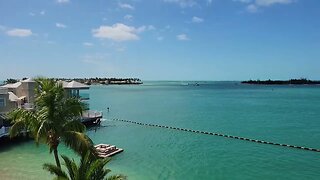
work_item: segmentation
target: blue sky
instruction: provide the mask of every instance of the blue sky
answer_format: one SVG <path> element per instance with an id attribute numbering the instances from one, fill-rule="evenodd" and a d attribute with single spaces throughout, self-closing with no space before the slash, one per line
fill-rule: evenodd
<path id="1" fill-rule="evenodd" d="M 305 77 L 311 79 L 320 79 L 320 0 L 112 0 L 94 0 L 0 0 L 0 79 L 30 77 L 34 76 L 61 77 L 136 77 L 146 80 L 236 80 L 259 79 L 284 79 Z"/>

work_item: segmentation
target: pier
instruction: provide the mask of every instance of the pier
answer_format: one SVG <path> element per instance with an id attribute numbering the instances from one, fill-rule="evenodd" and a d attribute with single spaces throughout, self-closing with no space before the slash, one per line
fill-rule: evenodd
<path id="1" fill-rule="evenodd" d="M 256 143 L 263 144 L 278 146 L 289 148 L 292 148 L 302 150 L 317 152 L 320 152 L 320 149 L 306 147 L 302 146 L 298 146 L 285 144 L 277 143 L 266 141 L 254 139 L 247 138 L 238 136 L 234 136 L 220 133 L 215 132 L 211 132 L 195 130 L 184 128 L 174 127 L 161 125 L 145 123 L 138 122 L 134 121 L 118 119 L 111 119 L 114 121 L 118 121 L 135 124 L 137 125 L 146 126 L 152 127 L 169 129 L 174 130 L 183 131 L 193 133 L 203 134 L 205 135 L 218 136 L 222 137 L 235 139 L 244 141 Z"/>

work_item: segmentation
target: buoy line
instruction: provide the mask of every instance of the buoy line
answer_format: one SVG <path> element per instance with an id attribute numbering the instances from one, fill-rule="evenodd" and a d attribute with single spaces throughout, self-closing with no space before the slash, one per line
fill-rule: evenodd
<path id="1" fill-rule="evenodd" d="M 320 152 L 320 149 L 304 147 L 303 146 L 299 146 L 284 144 L 277 143 L 260 140 L 253 139 L 236 136 L 229 135 L 218 133 L 202 131 L 189 129 L 176 127 L 167 126 L 154 124 L 144 123 L 129 120 L 117 119 L 111 119 L 114 121 L 118 121 L 135 124 L 143 126 L 147 126 L 154 127 L 170 129 L 184 131 L 189 132 L 202 134 L 209 135 L 218 136 L 228 138 L 236 139 L 245 141 L 258 143 L 263 144 L 267 144 L 272 145 L 285 147 L 298 149 L 303 150 L 311 151 L 316 152 Z"/>

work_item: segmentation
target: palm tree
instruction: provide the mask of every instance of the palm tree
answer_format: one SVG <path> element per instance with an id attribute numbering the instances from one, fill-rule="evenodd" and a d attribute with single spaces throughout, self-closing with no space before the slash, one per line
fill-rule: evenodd
<path id="1" fill-rule="evenodd" d="M 35 91 L 35 107 L 34 111 L 30 111 L 20 108 L 16 109 L 9 113 L 13 124 L 10 130 L 10 137 L 18 136 L 22 130 L 28 130 L 38 145 L 40 143 L 46 143 L 50 149 L 50 153 L 54 152 L 54 155 L 57 167 L 60 167 L 60 163 L 58 155 L 58 147 L 61 141 L 65 143 L 65 145 L 69 147 L 81 155 L 89 149 L 93 149 L 92 140 L 83 133 L 85 130 L 85 126 L 78 120 L 84 108 L 84 106 L 79 99 L 70 97 L 67 98 L 61 83 L 58 83 L 52 79 L 40 78 L 36 80 L 37 85 Z"/>
<path id="2" fill-rule="evenodd" d="M 125 176 L 121 175 L 115 175 L 107 177 L 106 178 L 107 174 L 112 170 L 106 169 L 104 168 L 106 164 L 110 161 L 110 159 L 106 159 L 96 158 L 96 156 L 91 156 L 89 152 L 82 156 L 79 165 L 75 163 L 74 159 L 70 160 L 67 156 L 61 155 L 62 159 L 63 157 L 64 163 L 65 168 L 66 166 L 67 172 L 55 165 L 51 164 L 44 164 L 43 167 L 44 169 L 57 176 L 56 179 L 67 180 L 104 180 L 102 179 L 111 180 L 125 180 L 126 178 Z"/>

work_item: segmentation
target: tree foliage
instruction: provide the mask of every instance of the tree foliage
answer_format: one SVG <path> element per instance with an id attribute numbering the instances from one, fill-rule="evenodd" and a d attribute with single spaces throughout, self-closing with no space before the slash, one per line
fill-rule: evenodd
<path id="1" fill-rule="evenodd" d="M 50 152 L 54 152 L 54 154 L 57 166 L 60 167 L 60 164 L 58 154 L 58 147 L 61 141 L 76 152 L 81 155 L 88 150 L 93 150 L 93 144 L 90 138 L 84 134 L 85 126 L 81 123 L 79 119 L 84 108 L 83 103 L 77 98 L 71 97 L 67 97 L 61 84 L 51 79 L 40 78 L 36 79 L 35 100 L 35 109 L 32 111 L 20 108 L 16 109 L 9 113 L 9 115 L 12 121 L 13 125 L 10 130 L 10 136 L 13 137 L 19 134 L 21 131 L 26 130 L 30 132 L 32 137 L 34 138 L 37 144 L 44 143 L 49 146 Z"/>
<path id="2" fill-rule="evenodd" d="M 110 161 L 110 159 L 106 159 L 96 158 L 95 156 L 91 156 L 89 151 L 86 154 L 82 156 L 80 161 L 78 165 L 77 164 L 73 158 L 72 160 L 66 156 L 63 155 L 61 156 L 64 161 L 63 165 L 65 166 L 66 171 L 53 164 L 45 164 L 44 163 L 43 168 L 48 171 L 52 174 L 56 175 L 56 179 L 67 180 L 105 180 L 103 179 L 110 180 L 122 180 L 126 179 L 126 177 L 122 175 L 115 175 L 107 177 L 107 174 L 111 172 L 111 170 L 109 169 L 105 169 L 106 164 Z"/>

